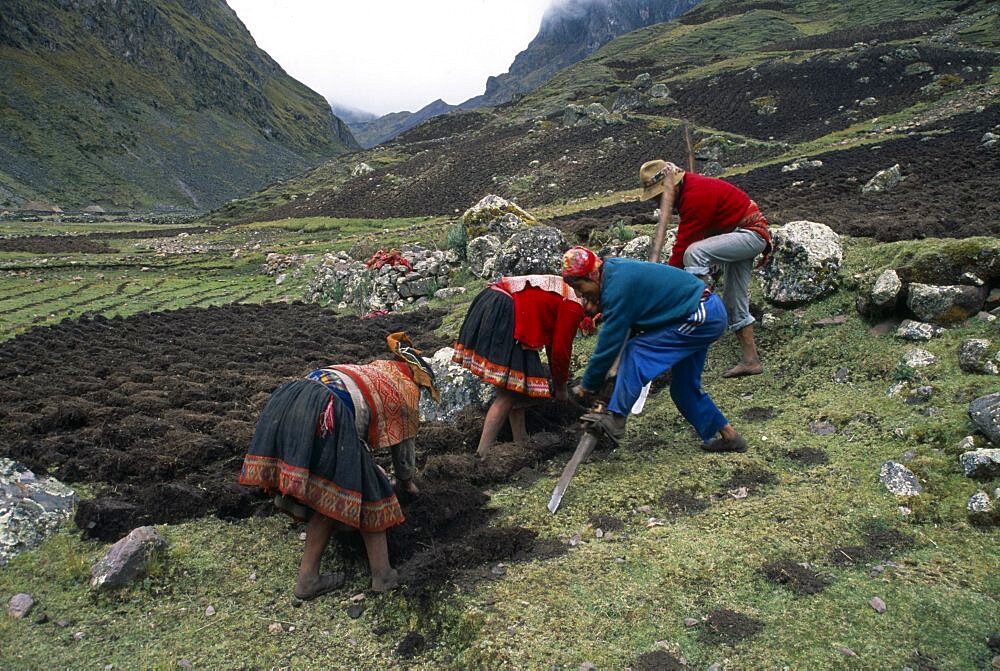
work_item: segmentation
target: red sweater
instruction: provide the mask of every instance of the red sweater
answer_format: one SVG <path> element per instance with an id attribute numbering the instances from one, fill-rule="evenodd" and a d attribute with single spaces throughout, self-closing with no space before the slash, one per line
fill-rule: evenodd
<path id="1" fill-rule="evenodd" d="M 683 269 L 683 256 L 689 245 L 709 237 L 730 232 L 739 227 L 747 228 L 761 235 L 765 242 L 770 242 L 766 223 L 756 206 L 746 193 L 724 180 L 688 172 L 684 176 L 680 196 L 675 206 L 680 218 L 676 239 L 668 264 Z M 751 213 L 756 213 L 757 217 L 751 217 Z"/>
<path id="2" fill-rule="evenodd" d="M 513 294 L 515 322 L 514 337 L 519 344 L 528 349 L 539 349 L 545 346 L 553 380 L 558 385 L 564 385 L 568 380 L 573 340 L 577 329 L 584 315 L 583 306 L 572 300 L 564 299 L 561 295 L 533 286 L 529 286 Z"/>

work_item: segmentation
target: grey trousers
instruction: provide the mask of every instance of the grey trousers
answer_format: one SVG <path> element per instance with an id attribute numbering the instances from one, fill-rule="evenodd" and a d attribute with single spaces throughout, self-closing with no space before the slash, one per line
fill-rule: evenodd
<path id="1" fill-rule="evenodd" d="M 728 317 L 730 331 L 737 331 L 751 324 L 755 321 L 749 310 L 749 284 L 755 257 L 766 249 L 766 241 L 754 231 L 738 228 L 732 232 L 711 237 L 691 244 L 685 251 L 683 259 L 685 270 L 693 274 L 705 276 L 710 275 L 713 267 L 721 266 L 724 273 L 723 300 Z"/>

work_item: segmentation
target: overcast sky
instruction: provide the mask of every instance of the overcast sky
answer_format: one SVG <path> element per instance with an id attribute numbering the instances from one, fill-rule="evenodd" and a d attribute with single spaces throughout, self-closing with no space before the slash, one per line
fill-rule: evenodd
<path id="1" fill-rule="evenodd" d="M 286 72 L 334 103 L 380 115 L 401 110 L 414 111 L 439 98 L 455 105 L 484 92 L 487 76 L 505 73 L 515 57 L 537 34 L 544 11 L 551 0 L 227 0 L 251 33 L 258 45 L 280 64 Z"/>

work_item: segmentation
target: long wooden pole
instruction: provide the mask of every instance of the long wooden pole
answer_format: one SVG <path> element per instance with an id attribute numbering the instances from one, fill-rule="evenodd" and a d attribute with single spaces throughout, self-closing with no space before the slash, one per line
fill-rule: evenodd
<path id="1" fill-rule="evenodd" d="M 685 121 L 683 128 L 684 132 L 684 136 L 687 154 L 688 164 L 687 171 L 695 174 L 695 161 L 689 128 L 689 126 Z"/>
<path id="2" fill-rule="evenodd" d="M 665 189 L 661 197 L 660 210 L 658 223 L 649 260 L 655 263 L 660 261 L 662 247 L 665 239 L 666 230 L 672 214 L 674 194 L 673 175 L 667 175 L 664 180 L 668 182 L 664 185 Z"/>

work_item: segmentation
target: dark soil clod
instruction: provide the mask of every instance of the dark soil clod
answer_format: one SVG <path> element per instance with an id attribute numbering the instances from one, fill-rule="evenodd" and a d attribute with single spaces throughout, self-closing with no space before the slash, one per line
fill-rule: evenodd
<path id="1" fill-rule="evenodd" d="M 812 569 L 806 568 L 791 560 L 781 560 L 769 563 L 762 567 L 762 571 L 768 580 L 787 587 L 797 594 L 809 595 L 821 592 L 829 585 L 829 581 L 823 578 Z"/>
<path id="2" fill-rule="evenodd" d="M 864 532 L 864 545 L 834 547 L 830 554 L 830 560 L 834 565 L 847 566 L 856 565 L 871 561 L 879 561 L 887 559 L 899 551 L 907 549 L 914 545 L 914 538 L 895 529 L 883 527 L 872 523 Z"/>
<path id="3" fill-rule="evenodd" d="M 800 463 L 811 466 L 814 465 L 821 465 L 829 463 L 829 459 L 825 451 L 819 449 L 806 447 L 807 448 L 797 448 L 789 450 L 786 453 L 789 458 Z"/>
<path id="4" fill-rule="evenodd" d="M 631 665 L 632 671 L 685 671 L 690 668 L 685 662 L 667 652 L 662 650 L 651 652 L 639 656 Z"/>
<path id="5" fill-rule="evenodd" d="M 777 410 L 773 407 L 768 406 L 766 407 L 754 407 L 748 408 L 741 413 L 741 417 L 748 422 L 757 422 L 769 420 L 778 414 Z"/>
<path id="6" fill-rule="evenodd" d="M 426 646 L 426 640 L 421 634 L 415 631 L 411 631 L 400 641 L 396 648 L 396 655 L 405 659 L 411 658 L 420 653 Z"/>
<path id="7" fill-rule="evenodd" d="M 589 522 L 591 526 L 595 529 L 599 528 L 605 531 L 610 531 L 619 530 L 624 528 L 624 523 L 621 519 L 605 514 L 595 514 L 590 517 Z"/>
<path id="8" fill-rule="evenodd" d="M 778 480 L 774 473 L 756 466 L 748 466 L 748 467 L 736 469 L 729 479 L 722 484 L 723 492 L 744 487 L 745 487 L 750 494 L 759 491 L 762 487 L 777 484 Z"/>
<path id="9" fill-rule="evenodd" d="M 706 499 L 696 497 L 693 492 L 685 490 L 668 489 L 658 498 L 658 503 L 666 508 L 669 513 L 673 516 L 677 516 L 698 513 L 708 508 L 710 504 Z"/>
<path id="10" fill-rule="evenodd" d="M 762 622 L 738 612 L 726 609 L 719 609 L 709 614 L 701 633 L 701 637 L 704 642 L 711 644 L 719 644 L 734 645 L 739 642 L 755 635 L 765 627 Z"/>

